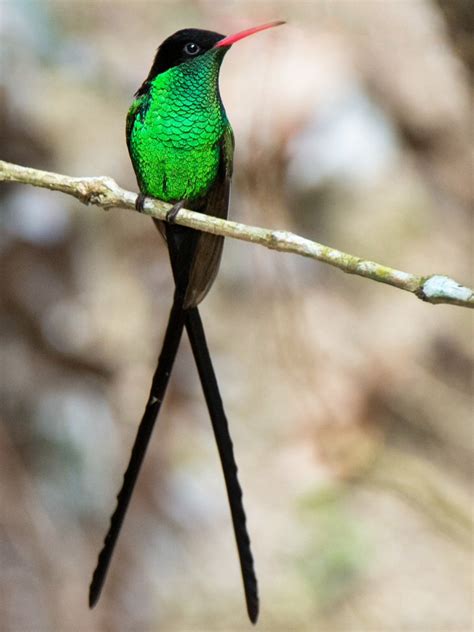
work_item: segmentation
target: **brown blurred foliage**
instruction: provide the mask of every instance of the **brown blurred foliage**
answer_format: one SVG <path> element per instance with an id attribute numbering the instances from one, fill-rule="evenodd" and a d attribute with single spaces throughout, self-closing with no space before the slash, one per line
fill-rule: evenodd
<path id="1" fill-rule="evenodd" d="M 472 33 L 461 2 L 206 2 L 6 2 L 1 4 L 0 158 L 73 175 L 110 175 L 125 187 L 137 189 L 124 140 L 124 119 L 131 97 L 148 71 L 157 45 L 172 32 L 187 25 L 229 32 L 271 19 L 286 18 L 288 25 L 236 45 L 223 63 L 221 89 L 237 143 L 231 215 L 239 221 L 291 230 L 356 254 L 418 273 L 445 273 L 470 286 L 472 181 L 470 177 Z M 260 582 L 262 630 L 445 630 L 464 632 L 472 629 L 472 329 L 468 310 L 423 304 L 409 295 L 299 258 L 228 240 L 220 276 L 202 311 L 234 438 Z M 182 345 L 168 395 L 100 604 L 92 613 L 86 609 L 87 588 L 146 397 L 170 304 L 172 290 L 166 251 L 150 221 L 130 213 L 108 215 L 58 194 L 6 184 L 0 190 L 2 231 L 0 240 L 1 308 L 0 509 L 0 630 L 100 630 L 233 631 L 247 628 L 238 568 L 221 473 L 202 396 L 187 342 Z"/>

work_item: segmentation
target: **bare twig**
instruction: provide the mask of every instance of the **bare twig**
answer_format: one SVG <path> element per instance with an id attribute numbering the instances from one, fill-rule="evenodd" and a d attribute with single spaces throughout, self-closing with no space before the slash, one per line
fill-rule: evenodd
<path id="1" fill-rule="evenodd" d="M 307 239 L 287 231 L 276 231 L 220 219 L 184 209 L 179 211 L 176 222 L 183 225 L 206 232 L 260 244 L 274 250 L 302 255 L 332 265 L 347 273 L 354 274 L 387 284 L 412 293 L 422 300 L 434 304 L 442 303 L 474 308 L 474 291 L 443 275 L 421 276 L 391 268 L 372 261 L 351 255 Z M 115 181 L 108 177 L 74 177 L 38 170 L 0 161 L 0 181 L 22 183 L 66 193 L 75 197 L 85 204 L 93 204 L 104 209 L 109 209 L 114 207 L 135 210 L 136 194 L 119 187 Z M 171 205 L 160 200 L 146 199 L 143 212 L 147 215 L 164 220 Z"/>

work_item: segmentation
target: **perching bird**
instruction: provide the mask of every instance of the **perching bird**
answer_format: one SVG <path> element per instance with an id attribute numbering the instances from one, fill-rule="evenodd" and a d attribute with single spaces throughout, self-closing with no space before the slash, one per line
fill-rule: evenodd
<path id="1" fill-rule="evenodd" d="M 141 193 L 137 199 L 137 208 L 142 208 L 146 196 L 160 199 L 174 204 L 165 222 L 156 222 L 167 242 L 175 285 L 174 298 L 162 348 L 144 414 L 140 424 L 116 507 L 90 586 L 89 603 L 92 608 L 99 599 L 112 555 L 166 389 L 184 327 L 187 331 L 210 415 L 224 475 L 240 562 L 248 614 L 253 623 L 257 621 L 259 606 L 257 583 L 231 439 L 225 414 L 197 306 L 207 294 L 217 274 L 223 247 L 223 238 L 174 224 L 174 220 L 181 207 L 223 218 L 227 217 L 234 148 L 233 133 L 220 96 L 218 82 L 221 63 L 232 44 L 250 35 L 283 23 L 272 22 L 227 37 L 215 32 L 196 29 L 180 30 L 165 40 L 159 48 L 148 76 L 136 93 L 127 117 L 126 130 L 127 144 Z"/>

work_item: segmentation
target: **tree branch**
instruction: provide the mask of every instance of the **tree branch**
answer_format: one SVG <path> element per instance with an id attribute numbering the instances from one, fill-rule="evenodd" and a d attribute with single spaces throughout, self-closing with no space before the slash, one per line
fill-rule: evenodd
<path id="1" fill-rule="evenodd" d="M 420 299 L 433 304 L 442 303 L 474 308 L 474 291 L 443 275 L 420 276 L 391 268 L 372 261 L 360 258 L 304 238 L 288 231 L 276 231 L 220 219 L 184 209 L 177 214 L 176 223 L 206 232 L 260 244 L 270 249 L 298 254 L 329 264 L 349 274 L 354 274 L 396 287 L 414 294 Z M 135 210 L 136 194 L 121 188 L 111 177 L 74 177 L 38 170 L 0 161 L 0 181 L 21 183 L 63 192 L 75 197 L 85 204 L 92 204 L 107 210 L 114 207 Z M 164 221 L 171 205 L 159 200 L 147 199 L 142 213 Z"/>

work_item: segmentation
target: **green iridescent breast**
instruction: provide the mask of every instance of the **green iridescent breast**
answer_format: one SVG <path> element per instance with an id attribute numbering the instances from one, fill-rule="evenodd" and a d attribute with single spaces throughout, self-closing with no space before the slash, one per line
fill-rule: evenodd
<path id="1" fill-rule="evenodd" d="M 191 200 L 203 197 L 212 185 L 218 173 L 220 158 L 220 139 L 229 125 L 219 95 L 217 82 L 220 62 L 212 53 L 206 53 L 195 60 L 173 68 L 159 75 L 151 82 L 147 91 L 139 96 L 130 109 L 127 121 L 128 146 L 141 191 L 147 195 L 168 201 Z"/>

